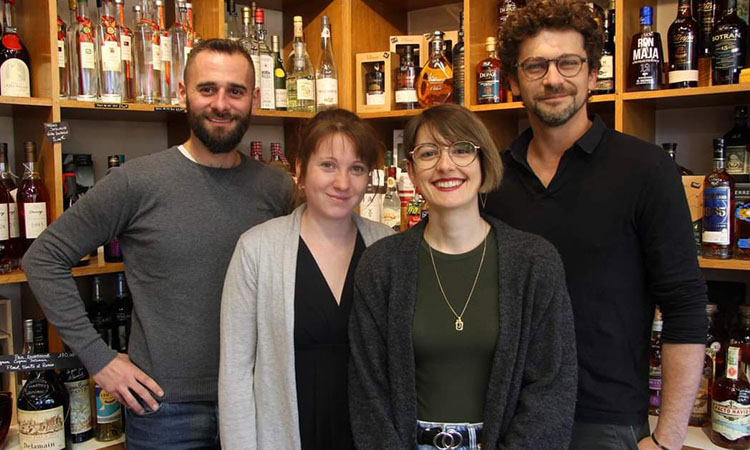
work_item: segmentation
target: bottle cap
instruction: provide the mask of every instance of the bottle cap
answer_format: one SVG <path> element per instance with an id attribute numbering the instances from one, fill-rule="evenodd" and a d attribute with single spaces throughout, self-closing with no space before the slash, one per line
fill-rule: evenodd
<path id="1" fill-rule="evenodd" d="M 648 6 L 643 6 L 640 10 L 640 25 L 653 25 L 653 11 L 652 7 Z"/>
<path id="2" fill-rule="evenodd" d="M 302 16 L 294 16 L 293 18 L 293 22 L 295 23 L 300 22 L 298 23 L 302 23 Z"/>
<path id="3" fill-rule="evenodd" d="M 257 8 L 255 9 L 255 13 L 254 20 L 255 18 L 255 23 L 260 24 L 264 24 L 264 10 L 261 8 Z"/>
<path id="4" fill-rule="evenodd" d="M 243 24 L 249 24 L 251 19 L 251 11 L 249 7 L 243 7 L 242 10 L 242 14 Z"/>
<path id="5" fill-rule="evenodd" d="M 24 147 L 25 161 L 28 162 L 35 162 L 36 158 L 36 148 L 34 142 L 30 141 L 26 141 L 25 143 L 24 141 Z"/>
<path id="6" fill-rule="evenodd" d="M 497 39 L 494 37 L 488 37 L 487 39 L 486 37 L 486 42 L 485 46 L 487 51 L 495 51 L 497 46 Z"/>

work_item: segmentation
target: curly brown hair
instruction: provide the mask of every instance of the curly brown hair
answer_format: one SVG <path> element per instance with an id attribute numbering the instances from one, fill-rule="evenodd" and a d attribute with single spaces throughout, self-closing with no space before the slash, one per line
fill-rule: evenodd
<path id="1" fill-rule="evenodd" d="M 555 0 L 535 0 L 509 16 L 501 31 L 500 38 L 500 60 L 504 72 L 518 79 L 517 68 L 513 66 L 518 62 L 519 50 L 522 43 L 545 29 L 564 30 L 572 30 L 581 34 L 584 39 L 584 47 L 589 65 L 590 73 L 598 72 L 600 65 L 600 59 L 604 42 L 602 31 L 594 19 L 594 15 L 590 8 L 584 3 L 579 1 Z"/>

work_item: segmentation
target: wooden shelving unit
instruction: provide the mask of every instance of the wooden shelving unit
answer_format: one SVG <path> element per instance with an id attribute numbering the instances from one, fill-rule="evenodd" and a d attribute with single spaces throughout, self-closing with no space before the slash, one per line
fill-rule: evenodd
<path id="1" fill-rule="evenodd" d="M 89 264 L 85 266 L 72 268 L 72 273 L 74 277 L 88 276 L 120 272 L 124 271 L 124 267 L 123 263 L 109 263 L 104 261 L 103 257 L 100 254 L 99 256 L 91 258 Z M 0 284 L 22 283 L 27 281 L 27 277 L 23 271 L 17 268 L 10 273 L 0 275 Z"/>
<path id="2" fill-rule="evenodd" d="M 741 271 L 750 271 L 750 260 L 730 259 L 726 260 L 714 259 L 710 259 L 699 257 L 699 264 L 701 268 L 708 269 L 734 270 Z"/>

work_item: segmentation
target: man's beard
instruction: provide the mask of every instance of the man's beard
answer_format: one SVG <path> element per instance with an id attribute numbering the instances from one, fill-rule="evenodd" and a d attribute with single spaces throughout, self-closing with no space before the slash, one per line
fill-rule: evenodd
<path id="1" fill-rule="evenodd" d="M 540 106 L 541 100 L 537 99 L 531 105 L 525 104 L 528 109 L 532 110 L 535 115 L 546 125 L 550 127 L 557 127 L 561 126 L 571 119 L 583 106 L 585 104 L 585 100 L 579 104 L 576 104 L 577 89 L 573 93 L 565 90 L 559 89 L 557 90 L 545 91 L 544 96 L 562 93 L 568 93 L 572 95 L 573 102 L 561 110 L 552 110 L 554 111 L 545 110 Z M 525 96 L 524 98 L 524 103 L 526 103 Z"/>
<path id="2" fill-rule="evenodd" d="M 188 123 L 195 136 L 214 154 L 228 153 L 235 149 L 242 139 L 250 124 L 251 118 L 250 112 L 244 116 L 227 114 L 215 116 L 225 119 L 232 119 L 236 121 L 236 125 L 233 129 L 223 132 L 224 130 L 213 132 L 205 126 L 204 120 L 207 120 L 207 113 L 197 114 L 191 111 L 189 101 L 186 101 Z"/>

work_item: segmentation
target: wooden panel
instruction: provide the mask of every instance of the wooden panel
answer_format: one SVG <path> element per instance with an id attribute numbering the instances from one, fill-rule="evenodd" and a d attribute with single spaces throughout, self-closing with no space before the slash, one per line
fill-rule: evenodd
<path id="1" fill-rule="evenodd" d="M 492 1 L 464 1 L 470 5 L 464 9 L 465 37 L 465 56 L 466 60 L 465 77 L 468 87 L 465 91 L 466 104 L 472 106 L 477 105 L 477 79 L 476 68 L 479 63 L 488 56 L 485 46 L 486 38 L 497 34 L 497 3 Z"/>
<path id="2" fill-rule="evenodd" d="M 197 32 L 201 35 L 203 39 L 218 38 L 222 38 L 225 36 L 224 23 L 224 15 L 225 9 L 223 0 L 192 0 L 194 16 L 194 26 Z"/>
<path id="3" fill-rule="evenodd" d="M 106 263 L 101 255 L 96 257 L 92 257 L 89 265 L 81 267 L 76 267 L 72 269 L 72 275 L 76 277 L 115 273 L 124 271 L 124 263 Z M 22 283 L 27 281 L 27 277 L 23 271 L 19 269 L 15 269 L 11 273 L 0 275 L 0 284 Z"/>
<path id="4" fill-rule="evenodd" d="M 692 108 L 696 107 L 738 105 L 750 103 L 750 84 L 744 84 L 678 89 L 665 89 L 653 91 L 622 93 L 623 100 L 627 102 L 639 102 L 648 104 L 657 109 Z"/>
<path id="5" fill-rule="evenodd" d="M 479 117 L 488 129 L 496 144 L 498 151 L 502 151 L 503 149 L 507 148 L 511 141 L 517 137 L 519 133 L 517 112 L 510 112 L 510 114 L 479 114 Z"/>
<path id="6" fill-rule="evenodd" d="M 616 103 L 615 122 L 615 127 L 618 131 L 638 137 L 649 142 L 653 142 L 655 138 L 655 110 L 647 104 L 631 102 L 624 102 L 618 98 Z"/>
<path id="7" fill-rule="evenodd" d="M 392 11 L 404 12 L 411 11 L 439 6 L 456 3 L 456 0 L 368 0 L 368 3 L 379 9 L 383 8 Z"/>
<path id="8" fill-rule="evenodd" d="M 699 257 L 699 264 L 701 268 L 709 269 L 737 270 L 742 271 L 750 271 L 750 260 L 728 259 L 729 260 L 710 259 Z"/>
<path id="9" fill-rule="evenodd" d="M 59 94 L 57 63 L 51 65 L 53 48 L 55 57 L 57 57 L 56 36 L 56 6 L 53 0 L 24 0 L 16 2 L 16 21 L 18 25 L 18 33 L 31 56 L 31 95 L 35 97 L 51 97 Z"/>

